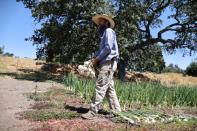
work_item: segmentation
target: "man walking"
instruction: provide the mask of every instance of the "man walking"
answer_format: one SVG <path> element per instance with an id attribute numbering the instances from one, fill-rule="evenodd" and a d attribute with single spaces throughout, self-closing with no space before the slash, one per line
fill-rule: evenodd
<path id="1" fill-rule="evenodd" d="M 119 55 L 118 47 L 116 38 L 116 34 L 112 28 L 114 28 L 115 24 L 112 18 L 104 14 L 102 15 L 96 14 L 92 19 L 94 23 L 98 26 L 101 39 L 100 42 L 100 46 L 99 50 L 96 54 L 96 56 L 92 61 L 92 65 L 97 68 L 98 74 L 96 82 L 96 89 L 95 98 L 92 102 L 90 106 L 90 109 L 88 113 L 82 115 L 82 118 L 87 119 L 93 119 L 100 109 L 100 106 L 105 96 L 107 97 L 109 104 L 110 108 L 115 112 L 121 112 L 120 104 L 119 103 L 114 87 L 113 75 L 117 67 L 117 63 Z"/>

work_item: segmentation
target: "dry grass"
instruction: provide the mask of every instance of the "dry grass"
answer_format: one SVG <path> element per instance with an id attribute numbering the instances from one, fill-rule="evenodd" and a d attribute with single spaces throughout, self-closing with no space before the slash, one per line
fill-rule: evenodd
<path id="1" fill-rule="evenodd" d="M 40 62 L 44 62 L 42 61 L 38 61 L 28 58 L 17 58 L 4 56 L 0 56 L 0 72 L 20 72 L 20 69 L 23 69 L 31 71 L 32 69 L 32 71 L 35 70 L 40 69 L 41 65 L 36 65 L 36 63 Z"/>
<path id="2" fill-rule="evenodd" d="M 2 73 L 6 72 L 11 73 L 15 72 L 20 73 L 29 73 L 29 72 L 38 70 L 43 66 L 35 63 L 44 63 L 44 61 L 38 61 L 28 58 L 18 58 L 10 57 L 0 56 L 0 72 Z M 136 77 L 142 77 L 155 81 L 160 81 L 161 83 L 161 84 L 169 86 L 176 85 L 182 85 L 197 86 L 197 77 L 185 76 L 181 75 L 183 74 L 174 73 L 170 73 L 156 74 L 147 72 Z M 137 78 L 132 78 L 135 79 L 139 79 Z"/>
<path id="3" fill-rule="evenodd" d="M 169 84 L 173 84 L 188 85 L 194 85 L 192 86 L 196 85 L 197 87 L 197 77 L 188 76 L 184 76 L 181 74 L 172 73 L 168 73 L 168 74 L 159 75 L 158 78 L 160 78 L 161 82 L 163 82 L 163 83 L 168 85 Z"/>
<path id="4" fill-rule="evenodd" d="M 167 73 L 157 74 L 149 73 L 145 73 L 143 74 L 151 79 L 156 80 L 161 82 L 161 84 L 169 86 L 178 85 L 184 85 L 193 86 L 197 86 L 197 77 L 187 76 L 182 75 L 184 74 L 174 73 Z"/>

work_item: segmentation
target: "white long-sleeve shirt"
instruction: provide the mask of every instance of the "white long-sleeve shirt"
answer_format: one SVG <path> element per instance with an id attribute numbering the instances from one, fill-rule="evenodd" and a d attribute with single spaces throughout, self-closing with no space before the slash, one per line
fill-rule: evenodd
<path id="1" fill-rule="evenodd" d="M 112 58 L 117 58 L 118 60 L 119 56 L 119 51 L 117 42 L 116 38 L 116 34 L 115 34 L 114 30 L 113 30 L 110 28 L 106 28 L 102 36 L 101 37 L 100 45 L 99 50 L 96 54 L 96 58 L 100 61 L 99 64 L 100 65 L 101 65 L 107 62 L 108 61 L 112 60 Z"/>

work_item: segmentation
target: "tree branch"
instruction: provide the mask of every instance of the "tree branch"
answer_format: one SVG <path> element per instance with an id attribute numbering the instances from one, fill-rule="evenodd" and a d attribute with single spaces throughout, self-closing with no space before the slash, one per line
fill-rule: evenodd
<path id="1" fill-rule="evenodd" d="M 181 25 L 179 23 L 175 23 L 170 25 L 169 25 L 163 29 L 158 32 L 158 38 L 162 38 L 162 34 L 170 30 L 173 30 L 171 28 L 175 26 Z"/>

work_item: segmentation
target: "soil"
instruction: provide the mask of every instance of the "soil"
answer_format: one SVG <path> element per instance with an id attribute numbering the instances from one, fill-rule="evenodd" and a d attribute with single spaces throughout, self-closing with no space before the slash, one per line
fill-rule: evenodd
<path id="1" fill-rule="evenodd" d="M 62 87 L 63 85 L 56 83 L 38 82 L 31 81 L 14 79 L 8 76 L 0 76 L 0 112 L 1 110 L 0 119 L 0 131 L 27 131 L 31 130 L 42 131 L 52 131 L 57 130 L 61 131 L 72 130 L 70 131 L 80 130 L 85 131 L 90 129 L 103 130 L 118 130 L 123 128 L 127 128 L 127 126 L 123 124 L 120 124 L 114 123 L 110 120 L 100 115 L 93 120 L 84 120 L 79 117 L 79 118 L 70 119 L 56 120 L 54 119 L 42 122 L 36 121 L 30 121 L 22 119 L 18 119 L 18 113 L 30 110 L 34 110 L 31 106 L 36 104 L 36 102 L 27 98 L 25 94 L 36 91 L 35 90 L 36 85 L 38 88 L 38 92 L 45 92 L 52 89 Z M 83 103 L 79 102 L 81 101 L 77 99 L 67 99 L 66 103 L 70 105 L 71 110 L 75 110 L 79 113 L 84 113 L 88 111 L 88 105 L 86 105 L 84 109 L 80 108 L 77 108 L 77 106 L 81 106 Z M 67 108 L 69 108 L 68 105 Z"/>
<path id="2" fill-rule="evenodd" d="M 52 84 L 44 82 L 36 82 L 24 80 L 20 80 L 14 79 L 10 77 L 6 76 L 0 76 L 0 112 L 1 110 L 0 117 L 0 131 L 18 131 L 29 130 L 32 126 L 36 126 L 34 122 L 30 122 L 26 120 L 21 120 L 17 119 L 17 113 L 20 112 L 28 110 L 30 110 L 30 105 L 34 103 L 34 101 L 29 99 L 25 96 L 25 93 L 33 92 L 35 90 L 36 84 L 38 88 L 38 91 L 45 91 L 51 88 L 56 88 L 57 87 L 61 86 L 61 85 L 57 83 L 53 84 L 53 87 L 52 86 Z"/>

